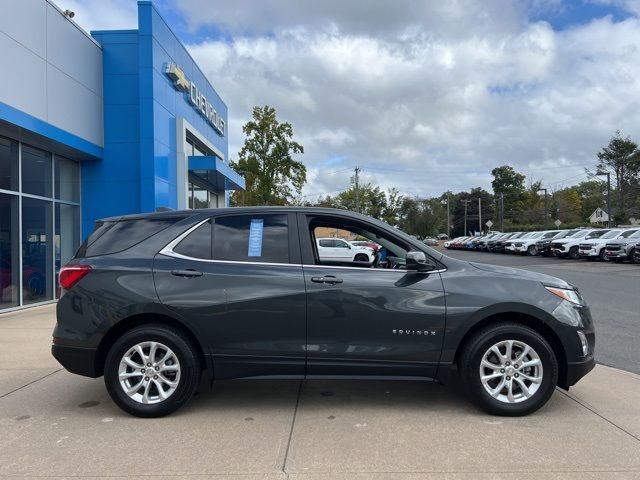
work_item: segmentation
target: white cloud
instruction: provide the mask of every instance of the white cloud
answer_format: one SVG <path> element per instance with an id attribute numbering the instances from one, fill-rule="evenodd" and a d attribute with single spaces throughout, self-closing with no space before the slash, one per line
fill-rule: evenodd
<path id="1" fill-rule="evenodd" d="M 529 12 L 562 12 L 565 6 L 560 0 L 546 0 L 478 2 L 474 0 L 387 2 L 334 0 L 283 2 L 276 0 L 226 2 L 206 0 L 174 0 L 192 34 L 204 38 L 187 46 L 230 108 L 230 153 L 233 158 L 243 142 L 241 128 L 255 105 L 269 104 L 277 108 L 279 119 L 293 123 L 295 135 L 305 147 L 304 162 L 308 165 L 310 181 L 305 193 L 327 192 L 348 186 L 349 166 L 362 165 L 364 181 L 374 180 L 386 187 L 395 186 L 410 194 L 435 195 L 447 189 L 460 190 L 480 186 L 490 188 L 490 169 L 508 163 L 550 186 L 583 180 L 583 166 L 593 165 L 597 153 L 617 128 L 640 141 L 640 22 L 636 16 L 617 23 L 610 16 L 556 32 L 547 22 L 527 20 Z M 623 6 L 632 12 L 637 0 L 628 0 Z M 223 35 L 206 38 L 213 26 Z M 107 15 L 95 7 L 90 15 Z"/>

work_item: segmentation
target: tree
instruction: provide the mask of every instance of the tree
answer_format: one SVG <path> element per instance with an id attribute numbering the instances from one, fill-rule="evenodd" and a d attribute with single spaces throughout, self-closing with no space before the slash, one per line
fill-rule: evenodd
<path id="1" fill-rule="evenodd" d="M 369 184 L 359 186 L 356 192 L 355 185 L 333 197 L 329 196 L 324 197 L 319 200 L 316 205 L 325 207 L 338 208 L 354 211 L 359 206 L 361 213 L 368 215 L 386 222 L 392 225 L 396 225 L 398 221 L 398 214 L 402 201 L 402 197 L 396 189 L 390 189 L 386 194 L 380 187 Z"/>
<path id="2" fill-rule="evenodd" d="M 426 236 L 434 236 L 442 231 L 446 226 L 446 209 L 439 198 L 430 198 L 404 197 L 399 212 L 399 228 L 407 233 L 423 238 Z"/>
<path id="3" fill-rule="evenodd" d="M 504 165 L 493 169 L 491 173 L 494 178 L 492 181 L 492 188 L 496 197 L 504 196 L 504 204 L 505 218 L 510 218 L 517 219 L 521 214 L 524 208 L 524 202 L 526 194 L 525 183 L 525 175 L 515 171 L 511 166 Z"/>
<path id="4" fill-rule="evenodd" d="M 606 190 L 607 188 L 606 181 L 598 180 L 587 180 L 589 181 L 584 181 L 577 185 L 572 187 L 571 188 L 577 192 L 581 199 L 581 220 L 585 220 L 599 207 L 606 207 Z"/>
<path id="5" fill-rule="evenodd" d="M 291 124 L 278 122 L 274 108 L 267 106 L 253 108 L 252 119 L 243 126 L 243 131 L 246 136 L 244 144 L 238 155 L 238 162 L 230 162 L 230 166 L 245 178 L 246 190 L 234 192 L 231 199 L 232 205 L 284 205 L 294 201 L 295 194 L 300 195 L 302 187 L 306 182 L 306 168 L 304 164 L 294 159 L 292 155 L 304 153 L 303 146 L 293 140 L 293 130 Z"/>
<path id="6" fill-rule="evenodd" d="M 627 214 L 627 206 L 633 199 L 633 192 L 627 192 L 627 188 L 635 182 L 637 182 L 640 174 L 640 152 L 636 143 L 631 141 L 629 137 L 622 138 L 620 131 L 616 131 L 615 135 L 611 139 L 608 145 L 597 154 L 598 158 L 597 172 L 588 172 L 592 174 L 610 173 L 615 180 L 616 194 L 616 216 L 622 220 Z"/>

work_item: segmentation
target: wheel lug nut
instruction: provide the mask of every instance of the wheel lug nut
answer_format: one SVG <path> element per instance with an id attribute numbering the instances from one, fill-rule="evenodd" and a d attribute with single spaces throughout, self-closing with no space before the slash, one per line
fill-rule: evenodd
<path id="1" fill-rule="evenodd" d="M 147 377 L 145 376 L 144 380 L 147 381 L 149 381 L 149 377 Z"/>
<path id="2" fill-rule="evenodd" d="M 500 371 L 501 373 L 505 373 L 505 369 L 501 369 Z"/>
<path id="3" fill-rule="evenodd" d="M 506 362 L 506 366 L 509 366 L 510 364 L 510 362 Z"/>
<path id="4" fill-rule="evenodd" d="M 147 363 L 147 367 L 151 367 L 151 363 Z"/>
<path id="5" fill-rule="evenodd" d="M 516 368 L 519 368 L 518 364 L 516 364 L 515 363 L 514 368 L 518 369 Z"/>
<path id="6" fill-rule="evenodd" d="M 143 369 L 142 367 L 141 372 L 144 373 L 145 371 L 144 367 Z"/>
<path id="7" fill-rule="evenodd" d="M 154 375 L 154 379 L 158 379 L 158 375 Z"/>
<path id="8" fill-rule="evenodd" d="M 157 365 L 155 368 L 156 371 L 159 371 L 159 367 Z"/>
<path id="9" fill-rule="evenodd" d="M 507 375 L 506 380 L 509 380 L 512 379 L 508 376 Z"/>
<path id="10" fill-rule="evenodd" d="M 517 373 L 514 375 L 517 379 L 519 376 L 519 374 Z"/>

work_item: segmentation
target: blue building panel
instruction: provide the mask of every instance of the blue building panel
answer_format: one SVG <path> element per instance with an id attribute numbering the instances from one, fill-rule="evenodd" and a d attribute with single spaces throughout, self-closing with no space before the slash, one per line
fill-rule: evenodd
<path id="1" fill-rule="evenodd" d="M 178 208 L 179 184 L 184 178 L 179 179 L 177 133 L 177 118 L 183 118 L 224 155 L 224 160 L 228 160 L 228 136 L 218 133 L 190 101 L 188 92 L 178 90 L 166 73 L 167 64 L 176 64 L 206 98 L 224 121 L 226 130 L 228 111 L 227 107 L 184 46 L 150 1 L 138 1 L 138 29 L 91 32 L 103 48 L 104 100 L 104 161 L 95 165 L 84 164 L 82 168 L 83 182 L 83 237 L 91 231 L 95 220 L 104 216 L 153 211 L 161 207 Z M 233 181 L 221 183 L 236 185 Z"/>

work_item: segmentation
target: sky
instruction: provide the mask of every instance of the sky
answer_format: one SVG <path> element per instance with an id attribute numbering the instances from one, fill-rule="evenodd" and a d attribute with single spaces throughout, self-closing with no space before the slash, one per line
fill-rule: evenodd
<path id="1" fill-rule="evenodd" d="M 306 149 L 300 158 L 308 168 L 308 182 L 302 194 L 309 200 L 348 188 L 354 166 L 362 167 L 361 182 L 399 189 L 404 195 L 434 196 L 448 190 L 458 192 L 479 186 L 491 190 L 491 169 L 507 164 L 526 174 L 528 182 L 539 180 L 551 191 L 588 179 L 583 168 L 595 166 L 597 153 L 617 130 L 640 143 L 640 0 L 457 0 L 439 1 L 407 0 L 260 0 L 159 0 L 155 3 L 229 107 L 228 133 L 231 159 L 235 159 L 243 141 L 242 126 L 249 118 L 253 105 L 275 106 L 279 120 L 292 123 L 295 137 Z M 55 0 L 59 7 L 75 11 L 74 20 L 86 30 L 137 28 L 136 0 Z"/>

